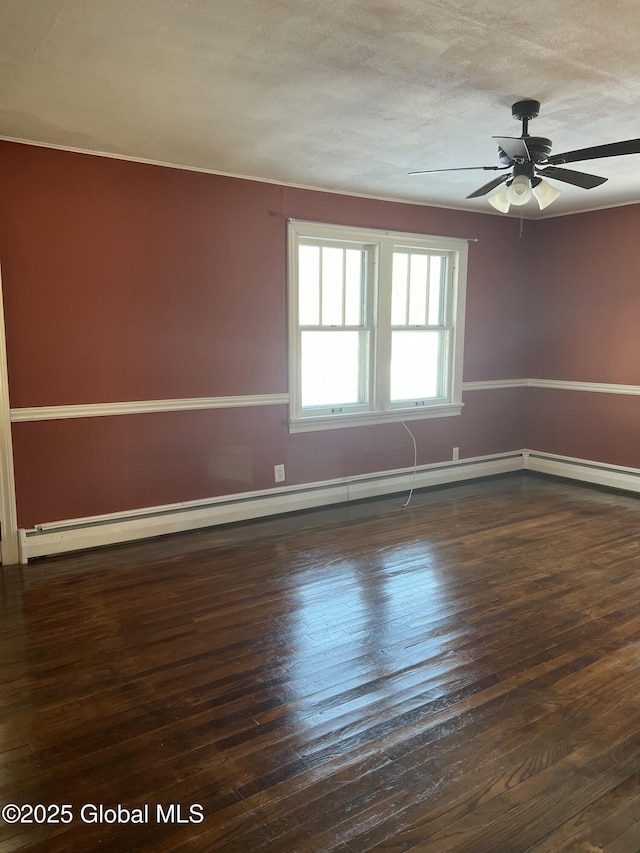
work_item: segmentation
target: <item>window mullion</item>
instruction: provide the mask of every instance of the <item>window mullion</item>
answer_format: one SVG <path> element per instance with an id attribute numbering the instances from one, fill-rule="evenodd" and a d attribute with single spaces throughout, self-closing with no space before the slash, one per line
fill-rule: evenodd
<path id="1" fill-rule="evenodd" d="M 376 331 L 375 354 L 375 390 L 374 409 L 379 410 L 384 410 L 388 408 L 390 403 L 391 358 L 391 347 L 392 343 L 391 332 L 392 281 L 393 267 L 393 246 L 386 244 L 381 244 L 379 248 L 378 271 L 376 286 L 377 291 L 375 327 Z"/>
<path id="2" fill-rule="evenodd" d="M 322 324 L 323 314 L 323 259 L 324 253 L 322 248 L 320 248 L 318 270 L 319 279 L 318 286 L 318 298 L 319 302 L 318 307 L 318 316 L 319 324 Z"/>
<path id="3" fill-rule="evenodd" d="M 409 325 L 411 298 L 411 279 L 412 257 L 411 253 L 407 253 L 406 287 L 405 316 L 405 325 Z"/>
<path id="4" fill-rule="evenodd" d="M 342 254 L 342 324 L 344 328 L 346 321 L 346 291 L 347 287 L 346 272 L 346 250 L 343 249 Z"/>
<path id="5" fill-rule="evenodd" d="M 375 388 L 376 374 L 375 358 L 377 335 L 376 325 L 377 321 L 376 303 L 377 295 L 377 280 L 379 265 L 379 249 L 373 245 L 368 245 L 364 257 L 364 284 L 365 292 L 362 306 L 361 321 L 365 338 L 365 353 L 360 365 L 360 378 L 369 410 L 375 409 L 376 392 Z"/>
<path id="6" fill-rule="evenodd" d="M 431 290 L 431 269 L 432 265 L 431 261 L 431 257 L 429 255 L 427 262 L 427 271 L 425 289 L 425 307 L 424 320 L 426 326 L 429 322 L 430 290 Z"/>

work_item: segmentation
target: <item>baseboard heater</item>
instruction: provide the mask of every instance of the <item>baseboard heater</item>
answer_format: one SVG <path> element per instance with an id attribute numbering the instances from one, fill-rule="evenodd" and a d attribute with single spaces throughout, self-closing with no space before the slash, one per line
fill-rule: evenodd
<path id="1" fill-rule="evenodd" d="M 39 525 L 33 528 L 19 530 L 19 552 L 21 564 L 33 558 L 210 527 L 224 524 L 408 491 L 411 487 L 422 488 L 521 470 L 524 466 L 522 450 L 456 461 L 430 464 L 414 469 L 403 469 L 296 486 L 288 486 L 203 500 Z"/>
<path id="2" fill-rule="evenodd" d="M 640 469 L 590 460 L 564 456 L 532 450 L 524 450 L 522 453 L 524 469 L 559 477 L 574 479 L 596 485 L 633 492 L 640 492 Z"/>

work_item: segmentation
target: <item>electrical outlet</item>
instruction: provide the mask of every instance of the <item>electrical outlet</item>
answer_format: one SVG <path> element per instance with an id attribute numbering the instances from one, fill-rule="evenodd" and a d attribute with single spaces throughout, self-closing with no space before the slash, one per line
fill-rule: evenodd
<path id="1" fill-rule="evenodd" d="M 454 447 L 453 450 L 452 459 L 455 461 L 459 459 L 459 447 Z"/>
<path id="2" fill-rule="evenodd" d="M 274 465 L 274 479 L 276 483 L 285 481 L 285 468 L 284 464 Z"/>

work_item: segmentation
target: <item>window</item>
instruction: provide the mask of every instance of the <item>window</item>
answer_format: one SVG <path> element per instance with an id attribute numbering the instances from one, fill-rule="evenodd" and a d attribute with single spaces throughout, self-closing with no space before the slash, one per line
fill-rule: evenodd
<path id="1" fill-rule="evenodd" d="M 462 356 L 467 247 L 466 240 L 337 227 L 315 223 L 289 221 L 290 402 L 290 431 L 334 428 L 395 420 L 398 413 L 403 419 L 457 415 L 461 412 Z"/>

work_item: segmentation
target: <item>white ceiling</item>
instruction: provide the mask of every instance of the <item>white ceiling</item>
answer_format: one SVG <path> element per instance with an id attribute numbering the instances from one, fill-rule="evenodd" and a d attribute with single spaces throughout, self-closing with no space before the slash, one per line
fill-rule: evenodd
<path id="1" fill-rule="evenodd" d="M 0 136 L 306 186 L 492 212 L 485 198 L 466 201 L 465 196 L 495 176 L 490 172 L 456 172 L 408 178 L 409 170 L 498 164 L 493 135 L 520 135 L 520 124 L 511 118 L 511 103 L 523 97 L 542 101 L 541 117 L 531 122 L 530 133 L 552 138 L 555 153 L 640 136 L 640 3 L 636 0 L 541 0 L 506 3 L 491 0 L 146 0 L 3 0 L 0 10 Z M 588 191 L 557 183 L 563 194 L 545 213 L 551 215 L 640 201 L 640 153 L 570 166 L 610 178 L 606 184 Z M 525 207 L 524 216 L 540 216 L 533 201 Z"/>

